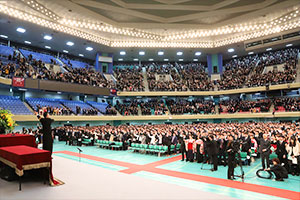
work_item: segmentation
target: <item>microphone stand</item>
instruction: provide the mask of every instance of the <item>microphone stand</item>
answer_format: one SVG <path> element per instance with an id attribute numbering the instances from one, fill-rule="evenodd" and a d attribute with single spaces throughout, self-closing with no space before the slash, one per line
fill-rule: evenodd
<path id="1" fill-rule="evenodd" d="M 79 152 L 79 162 L 81 162 L 81 154 L 82 150 L 81 149 L 77 147 L 77 148 Z"/>

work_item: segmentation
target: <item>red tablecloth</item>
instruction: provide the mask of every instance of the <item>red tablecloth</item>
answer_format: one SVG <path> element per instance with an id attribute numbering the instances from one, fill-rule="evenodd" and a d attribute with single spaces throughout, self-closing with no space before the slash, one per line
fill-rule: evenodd
<path id="1" fill-rule="evenodd" d="M 37 168 L 51 167 L 51 154 L 49 151 L 38 149 L 36 148 L 23 145 L 18 145 L 20 146 L 15 146 L 1 147 L 0 150 L 0 161 L 4 162 L 6 164 L 15 169 L 17 175 L 22 176 L 24 172 L 22 170 L 39 169 Z"/>
<path id="2" fill-rule="evenodd" d="M 20 145 L 24 145 L 33 147 L 37 147 L 36 143 L 35 142 L 35 137 L 31 135 L 19 134 L 11 135 L 13 134 L 8 134 L 6 135 L 0 135 L 0 147 L 13 146 Z"/>

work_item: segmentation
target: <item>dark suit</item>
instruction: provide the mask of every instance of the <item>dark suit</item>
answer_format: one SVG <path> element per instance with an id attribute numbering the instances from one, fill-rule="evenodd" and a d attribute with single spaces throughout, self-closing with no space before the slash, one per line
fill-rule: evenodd
<path id="1" fill-rule="evenodd" d="M 168 146 L 168 154 L 170 155 L 171 142 L 172 136 L 163 136 L 163 144 L 167 146 Z"/>
<path id="2" fill-rule="evenodd" d="M 267 169 L 268 168 L 270 167 L 269 160 L 270 152 L 271 144 L 269 140 L 267 140 L 261 139 L 260 141 L 260 145 L 259 152 L 261 153 L 261 157 L 262 165 L 263 169 L 265 169 L 265 161 L 267 165 Z M 265 149 L 266 149 L 266 151 L 262 151 Z"/>
<path id="3" fill-rule="evenodd" d="M 234 171 L 235 165 L 234 163 L 235 159 L 235 155 L 233 146 L 233 142 L 228 142 L 227 146 L 226 147 L 226 151 L 228 155 L 228 171 L 227 178 L 230 179 L 234 177 Z"/>
<path id="4" fill-rule="evenodd" d="M 43 149 L 46 150 L 50 151 L 52 155 L 53 146 L 53 142 L 51 125 L 54 121 L 53 119 L 47 118 L 39 118 L 40 121 L 42 125 L 42 129 L 41 131 L 43 134 Z"/>
<path id="5" fill-rule="evenodd" d="M 174 146 L 174 153 L 177 153 L 176 149 L 177 143 L 178 145 L 178 140 L 176 135 L 171 137 L 171 142 Z"/>
<path id="6" fill-rule="evenodd" d="M 277 146 L 276 153 L 278 156 L 278 160 L 279 158 L 280 162 L 286 164 L 284 165 L 288 164 L 286 162 L 287 155 L 286 146 L 285 147 L 286 143 L 286 142 L 283 141 L 281 144 L 280 141 L 277 141 Z M 282 157 L 285 155 L 285 158 Z"/>
<path id="7" fill-rule="evenodd" d="M 214 170 L 216 171 L 218 167 L 218 158 L 217 156 L 218 152 L 218 148 L 217 141 L 213 140 L 208 140 L 207 142 L 208 154 L 214 166 Z"/>
<path id="8" fill-rule="evenodd" d="M 186 152 L 186 147 L 185 143 L 184 138 L 180 136 L 179 139 L 180 146 L 180 150 L 182 155 L 182 161 L 184 161 L 184 155 Z"/>
<path id="9" fill-rule="evenodd" d="M 288 178 L 288 173 L 286 169 L 284 168 L 286 167 L 284 167 L 279 164 L 273 166 L 269 169 L 275 174 L 276 179 Z"/>

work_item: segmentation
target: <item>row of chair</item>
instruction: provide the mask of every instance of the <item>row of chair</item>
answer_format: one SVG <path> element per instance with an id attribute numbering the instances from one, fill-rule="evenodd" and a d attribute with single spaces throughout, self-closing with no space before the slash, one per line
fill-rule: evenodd
<path id="1" fill-rule="evenodd" d="M 121 150 L 123 146 L 123 142 L 110 141 L 104 140 L 96 140 L 96 141 L 95 145 L 100 146 L 98 147 L 103 148 L 115 150 Z"/>
<path id="2" fill-rule="evenodd" d="M 130 149 L 134 151 L 135 152 L 142 152 L 157 153 L 159 157 L 160 155 L 168 152 L 168 146 L 162 145 L 152 145 L 144 144 L 132 143 Z M 170 152 L 174 153 L 178 151 L 180 148 L 180 144 L 177 144 L 176 147 L 176 151 L 175 149 L 175 145 L 171 145 L 170 148 Z"/>

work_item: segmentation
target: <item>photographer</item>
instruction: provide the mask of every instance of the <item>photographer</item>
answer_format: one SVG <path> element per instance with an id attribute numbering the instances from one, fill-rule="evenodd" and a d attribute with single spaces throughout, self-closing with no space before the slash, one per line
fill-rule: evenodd
<path id="1" fill-rule="evenodd" d="M 226 147 L 226 151 L 228 155 L 228 170 L 227 177 L 229 180 L 233 180 L 234 178 L 235 159 L 235 155 L 234 144 L 233 137 L 234 136 L 230 135 L 228 137 L 228 142 Z"/>
<path id="2" fill-rule="evenodd" d="M 284 178 L 288 178 L 288 173 L 286 169 L 282 166 L 281 167 L 280 162 L 278 158 L 275 158 L 271 161 L 273 162 L 273 166 L 269 169 L 265 171 L 270 171 L 274 173 L 275 175 L 275 180 L 278 181 L 284 181 Z"/>

